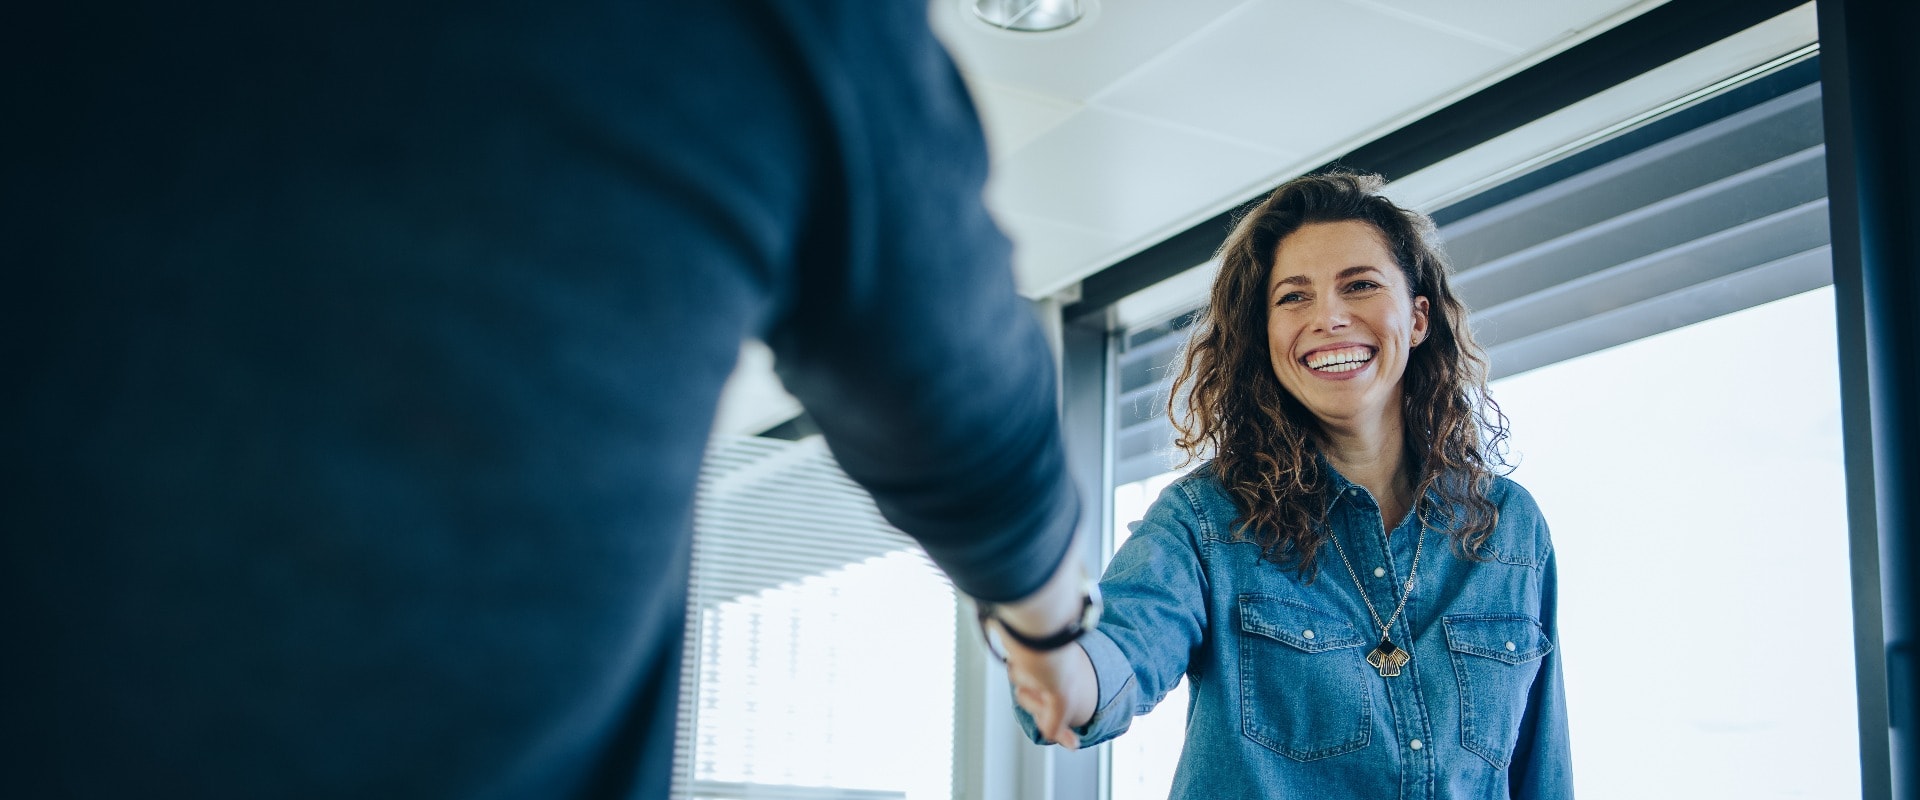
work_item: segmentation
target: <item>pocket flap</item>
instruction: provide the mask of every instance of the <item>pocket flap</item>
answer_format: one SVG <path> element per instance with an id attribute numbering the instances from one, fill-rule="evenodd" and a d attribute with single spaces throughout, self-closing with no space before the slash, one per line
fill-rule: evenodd
<path id="1" fill-rule="evenodd" d="M 1351 623 L 1298 601 L 1255 594 L 1237 597 L 1241 631 L 1246 633 L 1265 637 L 1311 653 L 1361 646 L 1368 641 Z"/>
<path id="2" fill-rule="evenodd" d="M 1446 617 L 1443 621 L 1449 647 L 1451 651 L 1499 660 L 1511 664 L 1517 664 L 1537 659 L 1552 651 L 1553 645 L 1538 622 L 1526 615 L 1470 615 Z"/>

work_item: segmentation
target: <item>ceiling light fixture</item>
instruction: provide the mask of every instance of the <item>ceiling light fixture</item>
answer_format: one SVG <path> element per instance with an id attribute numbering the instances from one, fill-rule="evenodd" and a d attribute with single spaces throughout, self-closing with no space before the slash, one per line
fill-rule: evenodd
<path id="1" fill-rule="evenodd" d="M 1083 17 L 1082 0 L 973 0 L 974 12 L 984 22 L 1005 30 L 1028 32 L 1039 32 L 1056 30 L 1072 24 Z"/>

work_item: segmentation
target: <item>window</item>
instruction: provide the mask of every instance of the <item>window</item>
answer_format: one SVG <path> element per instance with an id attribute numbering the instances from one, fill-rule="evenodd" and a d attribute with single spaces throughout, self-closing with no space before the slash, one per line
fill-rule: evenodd
<path id="1" fill-rule="evenodd" d="M 1188 706 L 1187 683 L 1183 678 L 1153 711 L 1134 720 L 1127 733 L 1111 743 L 1110 800 L 1165 800 L 1170 794 L 1175 764 L 1183 746 Z M 1113 495 L 1115 528 L 1112 539 L 1116 550 L 1130 534 L 1130 523 L 1141 519 L 1147 509 L 1165 487 L 1182 475 L 1184 471 L 1167 471 L 1116 488 Z"/>
<path id="2" fill-rule="evenodd" d="M 1832 289 L 1825 287 L 1498 381 L 1491 390 L 1513 421 L 1516 479 L 1534 494 L 1553 529 L 1561 581 L 1560 623 L 1579 795 L 1595 797 L 1692 796 L 1766 798 L 1859 796 L 1859 780 L 1849 574 Z"/>
<path id="3" fill-rule="evenodd" d="M 841 472 L 818 436 L 794 442 L 752 436 L 715 440 L 703 469 L 697 506 L 675 797 L 693 800 L 740 800 L 775 797 L 791 800 L 946 800 L 951 797 L 956 618 L 954 589 L 913 542 L 884 522 L 865 494 Z"/>

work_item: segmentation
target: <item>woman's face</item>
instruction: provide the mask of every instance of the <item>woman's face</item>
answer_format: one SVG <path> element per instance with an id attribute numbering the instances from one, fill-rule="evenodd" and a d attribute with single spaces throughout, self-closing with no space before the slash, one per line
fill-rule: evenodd
<path id="1" fill-rule="evenodd" d="M 1279 242 L 1268 284 L 1268 337 L 1273 371 L 1284 388 L 1327 426 L 1337 428 L 1367 427 L 1399 409 L 1401 383 L 1411 349 L 1428 335 L 1428 299 L 1411 296 L 1409 284 L 1381 233 L 1372 224 L 1356 221 L 1306 224 Z"/>

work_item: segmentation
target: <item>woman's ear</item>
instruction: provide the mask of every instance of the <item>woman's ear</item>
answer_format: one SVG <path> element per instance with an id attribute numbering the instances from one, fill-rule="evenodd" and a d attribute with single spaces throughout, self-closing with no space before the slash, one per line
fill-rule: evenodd
<path id="1" fill-rule="evenodd" d="M 1424 296 L 1417 295 L 1412 298 L 1413 314 L 1412 338 L 1411 346 L 1417 346 L 1425 341 L 1429 334 L 1429 300 Z"/>

